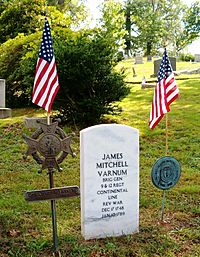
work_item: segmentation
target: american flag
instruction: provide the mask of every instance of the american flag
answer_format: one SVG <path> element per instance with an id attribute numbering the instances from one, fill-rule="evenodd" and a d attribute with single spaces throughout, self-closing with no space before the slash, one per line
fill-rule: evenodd
<path id="1" fill-rule="evenodd" d="M 160 69 L 158 75 L 158 81 L 154 91 L 154 95 L 151 108 L 150 115 L 149 126 L 152 130 L 157 125 L 164 115 L 166 113 L 170 111 L 169 105 L 179 96 L 179 91 L 177 86 L 176 83 L 171 65 L 169 58 L 165 49 L 162 60 L 160 65 Z"/>
<path id="2" fill-rule="evenodd" d="M 39 56 L 37 62 L 35 75 L 33 91 L 32 96 L 32 102 L 43 108 L 48 112 L 52 111 L 51 110 L 51 107 L 55 97 L 59 89 L 58 75 L 57 72 L 55 60 L 52 43 L 50 28 L 47 18 L 45 18 L 45 23 L 43 32 L 42 41 L 39 52 Z"/>

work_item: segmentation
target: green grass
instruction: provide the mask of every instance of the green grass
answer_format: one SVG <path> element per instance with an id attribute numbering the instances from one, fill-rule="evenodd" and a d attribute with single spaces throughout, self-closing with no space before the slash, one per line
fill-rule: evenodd
<path id="1" fill-rule="evenodd" d="M 153 89 L 141 89 L 140 85 L 129 84 L 132 92 L 120 104 L 123 110 L 120 116 L 110 116 L 106 118 L 118 123 L 138 128 L 140 132 L 140 233 L 132 235 L 105 239 L 84 241 L 81 235 L 80 220 L 80 199 L 76 198 L 57 201 L 57 217 L 60 253 L 63 257 L 132 257 L 136 256 L 145 257 L 195 257 L 200 256 L 200 180 L 199 172 L 200 168 L 199 150 L 200 136 L 200 106 L 199 102 L 200 88 L 200 80 L 193 75 L 191 79 L 178 81 L 180 96 L 171 106 L 171 111 L 168 115 L 169 121 L 169 155 L 173 156 L 180 162 L 182 172 L 180 180 L 177 185 L 166 193 L 165 214 L 164 222 L 160 222 L 161 212 L 162 191 L 153 186 L 150 176 L 152 166 L 157 159 L 165 155 L 165 123 L 163 119 L 153 131 L 148 128 L 148 120 L 151 102 L 153 95 Z M 49 202 L 43 202 L 27 203 L 24 199 L 24 192 L 28 190 L 40 189 L 49 187 L 48 177 L 45 171 L 41 174 L 37 174 L 38 166 L 29 156 L 27 162 L 22 159 L 27 147 L 22 138 L 23 133 L 30 135 L 33 130 L 25 128 L 23 121 L 25 116 L 40 116 L 45 114 L 42 110 L 20 109 L 13 111 L 13 118 L 0 120 L 0 231 L 0 257 L 14 257 L 43 257 L 52 256 L 51 210 Z M 80 185 L 79 168 L 79 132 L 73 128 L 64 127 L 64 131 L 75 131 L 72 147 L 77 154 L 76 158 L 68 157 L 66 161 L 62 164 L 63 172 L 55 174 L 55 187 L 63 186 Z M 146 62 L 137 66 L 139 75 L 133 80 L 140 80 L 144 74 L 147 78 L 152 72 L 154 64 Z M 127 80 L 132 81 L 131 67 L 133 60 L 123 61 L 120 65 L 126 65 L 129 71 Z M 182 67 L 194 64 L 182 63 L 176 63 Z"/>
<path id="2" fill-rule="evenodd" d="M 154 66 L 153 64 L 154 58 L 152 62 L 147 62 L 145 57 L 143 60 L 144 64 L 135 64 L 135 60 L 134 59 L 124 60 L 120 62 L 117 66 L 117 69 L 121 69 L 125 70 L 126 77 L 126 81 L 129 82 L 135 83 L 137 82 L 141 83 L 142 80 L 145 75 L 146 80 L 155 80 L 158 78 L 151 78 L 151 76 L 154 72 Z M 192 69 L 200 68 L 200 64 L 199 63 L 185 62 L 177 61 L 176 65 L 176 69 L 177 71 L 184 70 L 194 70 Z M 193 78 L 197 77 L 200 78 L 200 74 L 195 74 L 191 76 L 189 75 L 184 74 L 177 76 L 178 81 L 180 79 L 191 77 Z M 133 67 L 137 76 L 133 77 Z"/>

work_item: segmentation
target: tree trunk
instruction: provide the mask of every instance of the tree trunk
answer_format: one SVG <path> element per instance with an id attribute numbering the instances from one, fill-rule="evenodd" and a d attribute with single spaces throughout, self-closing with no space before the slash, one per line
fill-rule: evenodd
<path id="1" fill-rule="evenodd" d="M 131 49 L 131 23 L 130 14 L 130 10 L 127 10 L 126 14 L 125 15 L 125 19 L 126 19 L 125 23 L 126 25 L 126 29 L 128 33 L 129 34 L 125 36 L 125 42 L 126 46 L 125 50 L 126 56 L 127 54 L 129 58 L 131 54 L 130 55 Z"/>
<path id="2" fill-rule="evenodd" d="M 152 43 L 151 42 L 147 42 L 147 61 L 151 61 L 152 60 L 151 51 L 152 47 Z"/>

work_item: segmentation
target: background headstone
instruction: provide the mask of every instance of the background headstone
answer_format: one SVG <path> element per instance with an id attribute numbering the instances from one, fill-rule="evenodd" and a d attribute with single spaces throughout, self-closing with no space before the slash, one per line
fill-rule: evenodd
<path id="1" fill-rule="evenodd" d="M 38 128 L 42 125 L 39 124 L 42 123 L 46 124 L 47 122 L 47 118 L 45 117 L 25 117 L 24 120 L 25 126 L 28 128 Z M 50 122 L 52 123 L 52 118 L 50 118 Z"/>
<path id="2" fill-rule="evenodd" d="M 0 79 L 0 108 L 5 108 L 5 80 L 4 79 Z"/>
<path id="3" fill-rule="evenodd" d="M 159 60 L 155 60 L 154 63 L 154 76 L 157 77 L 158 75 L 159 70 L 161 62 L 161 59 L 157 59 Z M 169 57 L 172 67 L 173 71 L 176 71 L 176 58 L 174 57 Z"/>
<path id="4" fill-rule="evenodd" d="M 195 54 L 195 58 L 194 61 L 196 62 L 200 62 L 200 54 Z"/>
<path id="5" fill-rule="evenodd" d="M 135 59 L 135 64 L 143 64 L 143 57 L 141 56 L 136 56 Z"/>
<path id="6" fill-rule="evenodd" d="M 147 56 L 147 61 L 150 62 L 148 61 L 152 61 L 152 56 L 150 55 Z"/>
<path id="7" fill-rule="evenodd" d="M 0 79 L 0 119 L 11 117 L 12 114 L 12 110 L 9 108 L 4 107 L 6 106 L 6 96 L 5 81 L 4 79 Z"/>
<path id="8" fill-rule="evenodd" d="M 82 233 L 85 239 L 100 238 L 130 234 L 138 232 L 139 228 L 139 131 L 128 126 L 115 124 L 108 124 L 106 125 L 98 125 L 85 129 L 80 132 L 81 183 L 81 227 Z"/>

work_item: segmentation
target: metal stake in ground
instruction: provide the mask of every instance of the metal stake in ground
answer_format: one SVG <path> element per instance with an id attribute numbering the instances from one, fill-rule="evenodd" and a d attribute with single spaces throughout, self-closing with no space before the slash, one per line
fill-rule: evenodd
<path id="1" fill-rule="evenodd" d="M 153 184 L 158 188 L 163 190 L 162 209 L 161 219 L 163 222 L 164 216 L 164 206 L 166 190 L 170 189 L 171 187 L 175 186 L 179 179 L 181 174 L 181 171 L 179 162 L 174 158 L 169 156 L 165 156 L 157 160 L 154 165 L 152 169 L 151 176 Z"/>
<path id="2" fill-rule="evenodd" d="M 72 197 L 78 196 L 80 195 L 80 191 L 78 186 L 69 186 L 67 187 L 63 187 L 55 188 L 53 187 L 49 189 L 36 190 L 28 191 L 25 194 L 25 200 L 30 202 L 41 201 L 51 200 L 52 214 L 52 219 L 53 235 L 54 249 L 54 253 L 55 257 L 59 256 L 58 245 L 57 229 L 56 214 L 56 208 L 55 204 L 56 204 L 55 200 Z M 50 176 L 51 181 L 50 182 L 51 186 L 54 186 L 52 182 L 52 176 Z"/>
<path id="3" fill-rule="evenodd" d="M 57 227 L 56 206 L 56 202 L 55 200 L 51 200 L 51 204 L 52 218 L 52 223 L 53 235 L 54 251 L 55 256 L 59 256 L 58 249 L 58 244 Z M 48 171 L 49 175 L 50 189 L 54 188 L 54 181 L 53 174 L 53 170 L 49 169 Z"/>
<path id="4" fill-rule="evenodd" d="M 57 227 L 56 206 L 56 202 L 55 200 L 51 200 L 51 204 L 52 218 L 52 223 L 53 237 L 54 251 L 55 257 L 59 257 L 58 244 Z M 50 186 L 50 189 L 54 188 L 54 181 L 53 174 L 54 170 L 53 169 L 49 167 L 48 170 Z M 51 124 L 50 119 L 50 115 L 51 114 L 47 113 L 47 125 L 49 125 Z"/>
<path id="5" fill-rule="evenodd" d="M 50 189 L 53 190 L 54 188 L 54 180 L 53 175 L 56 169 L 59 171 L 63 170 L 58 165 L 66 158 L 69 153 L 74 157 L 75 156 L 70 146 L 71 138 L 66 136 L 63 130 L 58 127 L 58 123 L 56 122 L 52 124 L 48 121 L 48 124 L 41 123 L 39 128 L 33 133 L 31 137 L 23 136 L 28 145 L 28 149 L 23 158 L 27 158 L 28 155 L 32 155 L 38 164 L 43 165 L 39 171 L 40 174 L 44 168 L 48 170 L 48 172 L 50 185 Z M 56 204 L 55 199 L 51 199 L 52 221 L 53 233 L 54 251 L 55 257 L 59 256 L 58 245 L 57 229 L 56 214 Z M 45 198 L 40 200 L 46 200 Z"/>
<path id="6" fill-rule="evenodd" d="M 166 192 L 167 191 L 163 190 L 163 194 L 162 203 L 162 208 L 161 219 L 163 222 L 164 218 L 164 208 L 165 198 Z"/>

